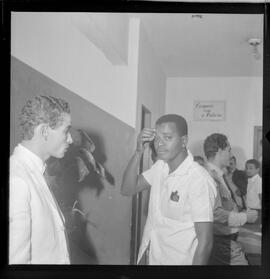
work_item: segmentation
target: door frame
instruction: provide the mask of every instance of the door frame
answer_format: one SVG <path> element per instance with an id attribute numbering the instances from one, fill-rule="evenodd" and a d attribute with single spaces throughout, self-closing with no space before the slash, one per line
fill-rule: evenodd
<path id="1" fill-rule="evenodd" d="M 254 126 L 254 132 L 253 149 L 253 158 L 259 161 L 260 161 L 260 157 L 262 154 L 262 145 L 261 141 L 262 141 L 263 130 L 262 126 Z"/>
<path id="2" fill-rule="evenodd" d="M 130 264 L 136 265 L 142 234 L 144 226 L 142 223 L 142 213 L 144 209 L 143 200 L 145 200 L 143 191 L 133 196 L 132 201 L 132 206 L 131 235 L 130 260 Z M 151 127 L 151 112 L 146 106 L 142 105 L 141 108 L 141 125 L 140 130 L 147 127 L 147 128 Z M 144 171 L 149 168 L 151 163 L 150 160 L 150 150 L 147 148 L 144 152 L 140 162 L 140 166 L 139 171 L 140 175 Z"/>

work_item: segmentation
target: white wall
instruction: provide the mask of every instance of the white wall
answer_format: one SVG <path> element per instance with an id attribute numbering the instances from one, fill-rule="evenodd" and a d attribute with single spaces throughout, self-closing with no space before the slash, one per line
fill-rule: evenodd
<path id="1" fill-rule="evenodd" d="M 158 117 L 164 114 L 165 110 L 166 77 L 162 70 L 162 68 L 158 61 L 157 57 L 154 52 L 153 48 L 148 39 L 148 38 L 141 21 L 140 26 L 139 53 L 138 66 L 138 88 L 137 111 L 136 129 L 138 133 L 141 129 L 142 105 L 148 109 L 151 113 L 151 121 L 150 126 L 154 128 L 154 124 Z M 146 221 L 148 204 L 148 193 L 144 190 L 142 194 L 141 217 L 141 226 L 139 234 L 142 236 L 143 229 Z M 144 170 L 147 168 L 150 161 L 148 156 L 151 154 L 149 152 L 145 152 L 144 160 Z"/>
<path id="2" fill-rule="evenodd" d="M 143 104 L 151 113 L 151 123 L 153 128 L 155 122 L 160 116 L 164 114 L 165 110 L 166 84 L 166 77 L 151 44 L 150 45 L 147 35 L 141 22 L 140 29 L 139 51 L 138 68 L 138 90 L 137 113 L 137 129 L 140 129 L 141 117 L 141 108 Z"/>
<path id="3" fill-rule="evenodd" d="M 135 128 L 136 114 L 137 82 L 138 55 L 139 19 L 132 19 L 129 25 L 128 64 L 119 66 L 112 65 L 106 57 L 77 27 L 71 14 L 67 13 L 21 13 L 12 13 L 11 20 L 11 54 L 15 57 L 87 100 L 131 126 Z M 112 22 L 112 26 L 119 26 L 115 23 L 116 17 L 107 18 Z M 119 38 L 119 30 L 115 30 L 117 38 Z M 107 15 L 99 15 L 104 18 Z M 126 39 L 123 44 L 126 45 Z"/>
<path id="4" fill-rule="evenodd" d="M 204 155 L 203 150 L 203 142 L 206 137 L 212 133 L 217 132 L 227 135 L 232 147 L 232 153 L 237 157 L 238 163 L 238 167 L 243 168 L 246 160 L 253 157 L 253 130 L 255 125 L 262 126 L 262 78 L 238 77 L 224 78 L 171 78 L 167 79 L 166 98 L 166 113 L 176 113 L 182 115 L 188 121 L 189 131 L 189 147 L 194 155 Z M 211 121 L 193 121 L 193 100 L 226 100 L 226 120 L 217 122 Z"/>

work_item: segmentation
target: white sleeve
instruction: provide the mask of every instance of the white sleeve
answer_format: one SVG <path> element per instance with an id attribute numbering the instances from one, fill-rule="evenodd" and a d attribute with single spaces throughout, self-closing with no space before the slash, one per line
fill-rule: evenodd
<path id="1" fill-rule="evenodd" d="M 9 208 L 9 264 L 29 264 L 31 259 L 30 251 L 30 247 L 31 241 L 30 242 L 31 228 L 30 193 L 27 184 L 22 178 L 14 177 L 10 179 L 10 185 Z"/>
<path id="2" fill-rule="evenodd" d="M 217 194 L 216 192 L 216 188 L 214 182 L 209 176 L 209 178 L 201 177 L 203 178 L 196 179 L 192 182 L 190 186 L 189 197 L 191 203 L 191 207 L 192 217 L 193 222 L 213 222 L 214 217 L 213 216 L 214 209 L 215 203 L 215 199 Z"/>
<path id="3" fill-rule="evenodd" d="M 150 167 L 151 168 L 147 170 L 142 173 L 142 174 L 148 183 L 152 186 L 154 183 L 154 179 L 155 181 L 156 176 L 160 174 L 162 161 L 160 160 L 159 160 L 156 162 Z"/>
<path id="4" fill-rule="evenodd" d="M 236 227 L 243 226 L 247 221 L 247 217 L 246 213 L 242 212 L 236 212 L 232 211 L 229 213 L 228 220 L 228 225 L 231 227 Z"/>

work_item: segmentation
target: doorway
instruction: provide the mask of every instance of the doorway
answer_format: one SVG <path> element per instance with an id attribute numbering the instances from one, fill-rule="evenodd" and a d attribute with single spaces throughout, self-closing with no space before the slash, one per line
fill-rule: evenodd
<path id="1" fill-rule="evenodd" d="M 131 245 L 130 264 L 135 265 L 137 258 L 144 227 L 146 221 L 148 210 L 148 205 L 150 190 L 146 190 L 148 191 L 143 191 L 134 196 L 132 200 L 132 215 L 131 238 Z M 144 128 L 151 128 L 151 112 L 142 104 L 141 113 L 141 130 Z M 151 164 L 150 155 L 150 149 L 146 148 L 141 159 L 140 164 L 139 173 L 141 173 L 149 168 Z"/>
<path id="2" fill-rule="evenodd" d="M 262 126 L 254 126 L 254 137 L 253 154 L 253 158 L 257 160 L 261 163 L 262 161 Z"/>

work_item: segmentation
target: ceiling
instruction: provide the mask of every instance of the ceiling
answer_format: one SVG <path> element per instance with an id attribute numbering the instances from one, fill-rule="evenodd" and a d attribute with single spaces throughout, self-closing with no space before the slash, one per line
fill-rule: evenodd
<path id="1" fill-rule="evenodd" d="M 239 76 L 262 76 L 263 72 L 263 15 L 253 14 L 199 14 L 199 15 L 179 13 L 171 14 L 150 14 L 147 13 L 143 14 L 139 14 L 142 26 L 145 30 L 150 43 L 156 56 L 159 60 L 167 76 L 172 77 L 178 76 L 187 77 L 198 77 Z M 251 47 L 247 41 L 251 38 L 260 38 L 262 41 L 258 48 L 261 55 L 261 59 L 255 59 Z"/>

